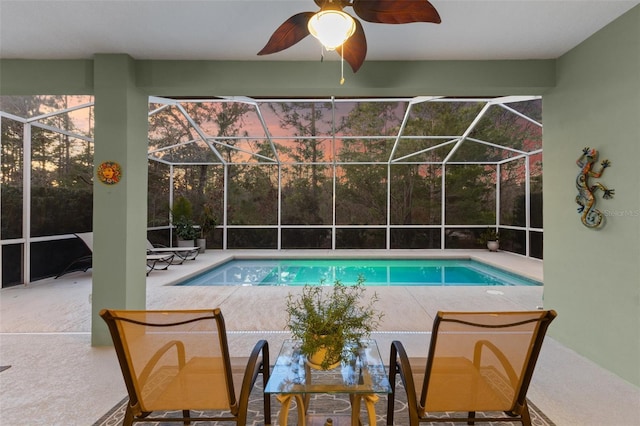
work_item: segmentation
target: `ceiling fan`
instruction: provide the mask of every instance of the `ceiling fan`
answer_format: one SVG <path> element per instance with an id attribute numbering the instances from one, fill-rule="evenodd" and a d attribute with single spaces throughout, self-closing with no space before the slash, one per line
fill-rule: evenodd
<path id="1" fill-rule="evenodd" d="M 359 20 L 341 10 L 347 6 L 352 7 L 356 15 L 363 20 L 374 23 L 399 24 L 418 22 L 440 23 L 441 19 L 435 7 L 428 0 L 313 0 L 322 9 L 318 12 L 303 12 L 293 15 L 277 28 L 258 55 L 265 55 L 275 53 L 289 48 L 310 34 L 309 21 L 325 11 L 329 10 L 341 12 L 353 21 L 352 35 L 341 45 L 341 49 L 336 49 L 343 59 L 348 62 L 354 73 L 358 71 L 364 61 L 367 51 L 367 44 L 363 28 Z"/>

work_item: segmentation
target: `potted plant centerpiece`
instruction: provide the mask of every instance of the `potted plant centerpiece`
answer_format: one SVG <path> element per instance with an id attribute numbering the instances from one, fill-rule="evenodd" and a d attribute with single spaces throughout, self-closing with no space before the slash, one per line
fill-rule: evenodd
<path id="1" fill-rule="evenodd" d="M 480 236 L 477 241 L 481 244 L 486 244 L 488 250 L 493 251 L 497 251 L 499 247 L 499 235 L 498 231 L 494 228 L 487 228 Z"/>
<path id="2" fill-rule="evenodd" d="M 360 276 L 354 285 L 346 285 L 337 280 L 332 287 L 320 285 L 305 285 L 299 295 L 288 294 L 286 305 L 286 311 L 288 315 L 288 326 L 294 338 L 301 341 L 301 353 L 307 357 L 307 361 L 310 366 L 317 369 L 330 369 L 340 364 L 341 360 L 347 359 L 360 340 L 369 336 L 379 325 L 383 314 L 375 309 L 375 304 L 378 300 L 377 293 L 365 300 L 364 278 Z"/>

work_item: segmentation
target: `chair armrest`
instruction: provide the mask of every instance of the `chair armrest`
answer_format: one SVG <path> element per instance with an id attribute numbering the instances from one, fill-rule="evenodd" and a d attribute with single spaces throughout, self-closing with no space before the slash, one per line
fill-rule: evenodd
<path id="1" fill-rule="evenodd" d="M 178 358 L 178 364 L 179 368 L 183 368 L 186 363 L 186 357 L 184 343 L 178 340 L 175 340 L 168 342 L 159 349 L 153 356 L 145 366 L 139 377 L 138 381 L 142 383 L 146 382 L 148 378 L 152 372 L 157 363 L 172 347 L 176 347 Z"/>
<path id="2" fill-rule="evenodd" d="M 259 340 L 254 347 L 248 360 L 244 372 L 241 389 L 238 398 L 238 407 L 240 412 L 245 412 L 248 406 L 249 396 L 254 385 L 258 375 L 262 373 L 263 377 L 263 387 L 265 387 L 270 375 L 269 352 L 268 342 L 265 340 Z M 264 394 L 264 403 L 265 425 L 271 425 L 270 398 L 270 394 Z"/>
<path id="3" fill-rule="evenodd" d="M 396 388 L 396 374 L 399 374 L 406 391 L 409 415 L 411 419 L 417 419 L 418 413 L 418 405 L 416 395 L 416 391 L 411 366 L 405 349 L 403 345 L 400 341 L 392 341 L 390 352 L 389 375 L 389 381 L 392 388 L 392 393 L 388 398 L 387 424 L 393 424 L 393 420 L 394 404 Z"/>
<path id="4" fill-rule="evenodd" d="M 413 380 L 413 376 L 409 358 L 403 345 L 400 341 L 393 341 L 391 344 L 391 356 L 389 369 L 391 373 L 394 369 L 400 375 L 406 390 L 414 395 L 415 395 L 415 385 Z M 395 381 L 390 385 L 395 388 Z M 398 359 L 400 362 L 398 365 Z"/>
<path id="5" fill-rule="evenodd" d="M 486 340 L 480 340 L 476 342 L 474 349 L 474 365 L 479 371 L 482 356 L 483 348 L 486 348 L 492 352 L 503 367 L 513 388 L 517 388 L 519 380 L 517 374 L 508 359 L 498 347 L 490 341 Z"/>

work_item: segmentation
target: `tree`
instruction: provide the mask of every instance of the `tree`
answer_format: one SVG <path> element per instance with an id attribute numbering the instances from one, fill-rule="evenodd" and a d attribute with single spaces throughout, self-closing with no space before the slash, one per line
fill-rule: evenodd
<path id="1" fill-rule="evenodd" d="M 389 158 L 392 145 L 392 135 L 397 133 L 399 120 L 396 114 L 398 105 L 394 102 L 385 103 L 363 102 L 355 105 L 342 120 L 341 128 L 346 136 L 338 153 L 338 159 L 342 164 L 337 175 L 336 211 L 337 223 L 343 224 L 386 225 L 388 167 L 385 163 Z M 371 135 L 389 136 L 389 138 L 377 138 L 363 137 Z"/>
<path id="2" fill-rule="evenodd" d="M 332 199 L 333 192 L 331 188 L 332 176 L 331 170 L 323 163 L 327 161 L 325 150 L 327 137 L 321 137 L 330 133 L 327 129 L 332 129 L 333 121 L 325 119 L 326 112 L 331 110 L 331 104 L 309 102 L 311 103 L 285 103 L 269 104 L 270 109 L 280 121 L 280 127 L 288 131 L 296 138 L 289 144 L 278 143 L 279 156 L 290 158 L 291 164 L 282 167 L 282 224 L 303 224 L 314 225 L 331 223 Z"/>
<path id="3" fill-rule="evenodd" d="M 37 119 L 30 124 L 23 124 L 16 120 L 2 120 L 2 214 L 2 238 L 20 237 L 22 233 L 21 225 L 22 197 L 22 178 L 24 163 L 24 128 L 29 125 L 31 134 L 31 235 L 36 236 L 91 230 L 92 202 L 93 143 L 73 136 L 74 134 L 88 139 L 92 138 L 92 125 L 93 109 L 89 107 L 73 110 L 65 110 L 88 102 L 88 96 L 41 96 L 29 97 L 11 96 L 2 98 L 2 110 L 19 117 Z M 60 205 L 80 211 L 76 216 L 69 216 Z"/>

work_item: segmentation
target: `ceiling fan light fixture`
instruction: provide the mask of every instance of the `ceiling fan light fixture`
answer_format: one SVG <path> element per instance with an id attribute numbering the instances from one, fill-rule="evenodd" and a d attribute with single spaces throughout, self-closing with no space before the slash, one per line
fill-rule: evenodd
<path id="1" fill-rule="evenodd" d="M 328 9 L 330 10 L 322 10 L 311 17 L 308 22 L 308 28 L 311 35 L 318 39 L 327 50 L 331 51 L 342 45 L 348 39 L 353 35 L 356 29 L 356 24 L 354 19 L 348 14 L 340 10 Z"/>

